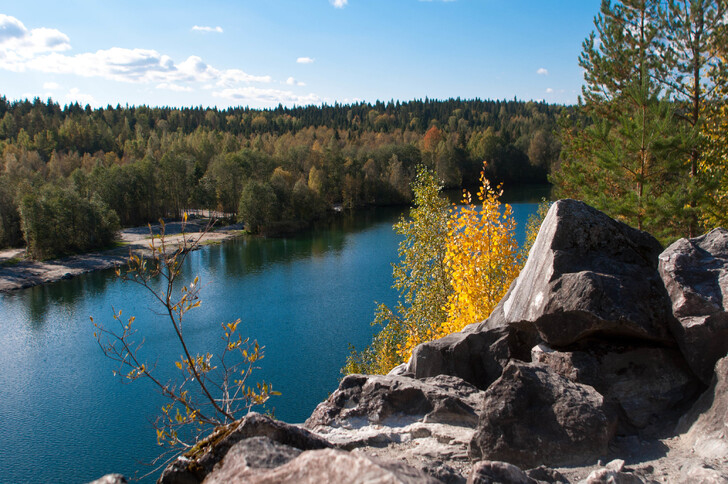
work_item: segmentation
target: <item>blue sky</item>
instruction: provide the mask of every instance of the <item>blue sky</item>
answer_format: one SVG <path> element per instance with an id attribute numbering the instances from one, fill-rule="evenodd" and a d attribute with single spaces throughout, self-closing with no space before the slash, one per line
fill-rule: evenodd
<path id="1" fill-rule="evenodd" d="M 29 0 L 0 3 L 0 93 L 10 99 L 50 97 L 62 104 L 75 101 L 95 107 L 120 104 L 163 106 L 242 106 L 261 107 L 399 99 L 436 98 L 530 99 L 558 103 L 575 103 L 584 78 L 577 62 L 582 42 L 592 29 L 600 0 L 225 0 L 187 1 L 95 0 L 39 1 Z"/>

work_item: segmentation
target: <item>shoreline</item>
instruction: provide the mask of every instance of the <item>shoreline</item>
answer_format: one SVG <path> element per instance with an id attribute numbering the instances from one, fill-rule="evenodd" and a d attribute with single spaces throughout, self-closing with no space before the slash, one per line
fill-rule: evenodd
<path id="1" fill-rule="evenodd" d="M 23 256 L 24 249 L 17 249 L 0 250 L 0 295 L 35 286 L 72 278 L 89 272 L 113 268 L 126 263 L 131 252 L 138 255 L 145 255 L 149 253 L 150 231 L 149 227 L 138 227 L 120 230 L 119 241 L 124 245 L 110 249 L 43 261 L 36 261 L 23 259 L 16 263 L 5 265 L 3 264 Z M 205 226 L 192 221 L 187 224 L 188 231 L 183 232 L 188 241 L 192 238 L 198 241 L 198 247 L 212 243 L 218 243 L 241 236 L 243 233 L 238 225 L 233 225 L 209 232 L 200 238 Z M 165 241 L 172 248 L 176 249 L 182 242 L 182 224 L 178 222 L 166 223 Z M 159 233 L 159 224 L 151 227 L 155 234 Z"/>

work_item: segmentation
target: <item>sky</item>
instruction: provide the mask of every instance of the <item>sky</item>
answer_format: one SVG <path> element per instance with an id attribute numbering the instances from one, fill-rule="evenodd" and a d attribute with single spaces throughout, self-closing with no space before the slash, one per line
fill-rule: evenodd
<path id="1" fill-rule="evenodd" d="M 0 1 L 0 94 L 11 100 L 49 97 L 62 105 L 74 102 L 95 107 L 120 104 L 159 106 L 249 106 L 255 108 L 301 105 L 424 99 L 471 98 L 533 100 L 565 104 L 575 103 L 583 82 L 583 72 L 577 63 L 583 41 L 593 29 L 593 18 L 598 12 L 600 0 L 204 0 L 65 0 Z"/>

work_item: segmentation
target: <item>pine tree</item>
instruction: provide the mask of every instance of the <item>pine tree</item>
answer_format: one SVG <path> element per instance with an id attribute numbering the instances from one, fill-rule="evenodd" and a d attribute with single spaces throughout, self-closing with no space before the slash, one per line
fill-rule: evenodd
<path id="1" fill-rule="evenodd" d="M 680 140 L 671 105 L 659 97 L 663 89 L 656 80 L 665 74 L 661 54 L 664 47 L 660 26 L 664 14 L 658 0 L 625 0 L 614 5 L 608 0 L 604 0 L 595 22 L 596 30 L 584 41 L 580 64 L 585 70 L 585 85 L 580 106 L 591 122 L 587 126 L 563 125 L 561 133 L 563 145 L 561 170 L 552 177 L 560 189 L 560 195 L 579 198 L 633 226 L 667 236 L 676 230 L 672 227 L 665 231 L 665 220 L 679 220 L 680 209 L 685 205 L 684 191 L 678 189 L 681 183 L 678 149 Z"/>

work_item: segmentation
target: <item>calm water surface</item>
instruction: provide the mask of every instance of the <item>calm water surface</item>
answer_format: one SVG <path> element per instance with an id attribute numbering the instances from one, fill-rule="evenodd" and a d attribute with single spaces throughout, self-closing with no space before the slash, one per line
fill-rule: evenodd
<path id="1" fill-rule="evenodd" d="M 111 373 L 117 366 L 103 355 L 94 338 L 89 316 L 111 326 L 112 307 L 137 317 L 135 324 L 146 339 L 142 352 L 150 363 L 158 360 L 161 375 L 171 375 L 175 370 L 161 365 L 180 356 L 172 331 L 143 288 L 116 280 L 113 271 L 101 271 L 68 280 L 0 296 L 0 457 L 0 483 L 33 482 L 85 482 L 115 471 L 129 476 L 149 470 L 144 464 L 160 453 L 151 423 L 164 400 L 144 380 L 124 385 Z M 360 348 L 369 342 L 375 329 L 370 326 L 376 301 L 393 304 L 397 297 L 391 286 L 391 263 L 396 260 L 398 239 L 391 227 L 403 209 L 380 209 L 342 217 L 329 226 L 290 239 L 237 239 L 218 246 L 206 247 L 191 254 L 183 271 L 187 280 L 200 276 L 202 307 L 188 314 L 184 332 L 194 352 L 218 347 L 220 323 L 242 318 L 242 332 L 266 347 L 258 376 L 272 383 L 283 395 L 269 400 L 277 418 L 290 422 L 302 422 L 337 385 L 350 343 Z M 513 203 L 521 240 L 526 217 L 537 209 L 537 203 Z"/>

